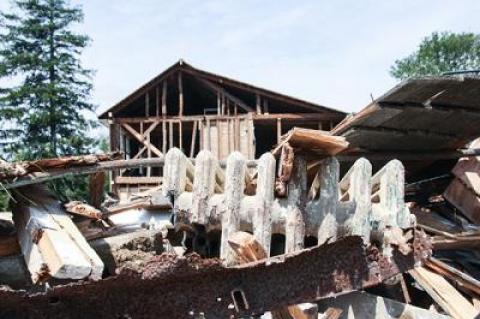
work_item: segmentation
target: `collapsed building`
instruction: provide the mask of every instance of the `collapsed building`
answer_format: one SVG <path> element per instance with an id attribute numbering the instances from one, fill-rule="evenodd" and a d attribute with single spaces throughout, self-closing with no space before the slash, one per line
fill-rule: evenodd
<path id="1" fill-rule="evenodd" d="M 294 127 L 302 127 L 329 131 L 345 117 L 345 113 L 334 109 L 288 96 L 195 68 L 184 61 L 180 60 L 100 115 L 99 119 L 108 120 L 111 150 L 123 152 L 126 158 L 147 158 L 164 156 L 169 148 L 177 147 L 190 158 L 194 158 L 200 150 L 210 150 L 217 159 L 224 160 L 231 152 L 238 151 L 251 161 L 270 150 L 272 146 L 279 142 L 281 135 Z M 128 175 L 121 171 L 114 172 L 113 185 L 116 191 L 132 189 L 144 186 L 159 185 L 162 170 L 147 168 L 128 172 Z"/>
<path id="2" fill-rule="evenodd" d="M 443 76 L 406 80 L 356 114 L 343 119 L 343 113 L 195 69 L 181 60 L 101 116 L 109 122 L 112 154 L 49 159 L 22 163 L 2 163 L 0 179 L 13 198 L 13 223 L 5 220 L 0 243 L 0 315 L 7 318 L 97 317 L 102 318 L 219 318 L 231 317 L 318 318 L 473 318 L 479 314 L 475 304 L 480 296 L 480 273 L 476 259 L 480 231 L 477 227 L 480 198 L 477 142 L 470 143 L 480 135 L 480 78 L 461 76 Z M 62 203 L 41 183 L 70 174 L 90 174 L 91 203 L 74 202 Z M 107 171 L 112 171 L 113 189 L 120 198 L 109 197 L 102 204 L 99 196 Z"/>

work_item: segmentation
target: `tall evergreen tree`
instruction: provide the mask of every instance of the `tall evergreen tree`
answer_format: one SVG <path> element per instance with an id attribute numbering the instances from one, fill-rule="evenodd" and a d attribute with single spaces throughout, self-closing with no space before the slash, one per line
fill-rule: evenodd
<path id="1" fill-rule="evenodd" d="M 0 120 L 9 123 L 4 131 L 15 133 L 9 142 L 7 151 L 15 155 L 15 159 L 30 159 L 52 157 L 68 154 L 82 154 L 90 151 L 94 140 L 86 133 L 96 124 L 86 116 L 88 112 L 94 112 L 95 107 L 88 100 L 92 88 L 91 79 L 92 71 L 82 67 L 79 58 L 82 51 L 88 44 L 89 40 L 88 36 L 74 33 L 71 28 L 73 24 L 82 22 L 83 16 L 81 8 L 71 6 L 67 0 L 13 0 L 11 13 L 1 13 L 0 50 L 0 77 L 3 83 L 12 83 L 0 89 Z"/>

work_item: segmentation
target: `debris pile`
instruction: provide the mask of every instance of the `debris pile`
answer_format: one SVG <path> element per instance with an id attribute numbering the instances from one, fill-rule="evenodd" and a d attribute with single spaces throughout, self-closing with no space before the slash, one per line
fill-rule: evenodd
<path id="1" fill-rule="evenodd" d="M 278 145 L 255 160 L 249 160 L 240 152 L 232 152 L 225 161 L 219 161 L 210 150 L 201 150 L 195 158 L 188 158 L 180 149 L 172 148 L 159 158 L 119 159 L 117 154 L 70 157 L 19 163 L 1 163 L 0 181 L 12 198 L 12 214 L 2 213 L 0 223 L 0 318 L 233 318 L 247 317 L 280 318 L 474 318 L 480 314 L 480 270 L 478 263 L 480 231 L 480 172 L 479 141 L 468 144 L 480 135 L 480 126 L 454 125 L 447 127 L 438 124 L 451 119 L 458 121 L 480 114 L 477 104 L 480 88 L 479 79 L 443 77 L 434 79 L 411 80 L 395 88 L 356 115 L 345 120 L 331 132 L 294 128 L 279 139 Z M 107 171 L 154 166 L 161 169 L 161 185 L 131 193 L 125 198 L 108 193 L 102 203 L 103 186 Z M 90 174 L 90 203 L 75 200 L 63 203 L 42 183 L 70 174 Z"/>

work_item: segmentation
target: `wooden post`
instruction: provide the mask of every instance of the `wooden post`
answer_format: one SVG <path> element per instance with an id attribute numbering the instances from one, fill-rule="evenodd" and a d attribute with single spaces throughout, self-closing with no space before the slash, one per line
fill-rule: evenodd
<path id="1" fill-rule="evenodd" d="M 182 119 L 178 120 L 178 124 L 179 138 L 179 143 L 178 145 L 179 149 L 183 151 L 183 129 L 182 120 L 180 120 Z"/>
<path id="2" fill-rule="evenodd" d="M 178 75 L 178 80 L 179 98 L 179 116 L 181 116 L 183 115 L 184 107 L 184 102 L 183 85 L 182 76 L 182 72 L 179 72 Z"/>
<path id="3" fill-rule="evenodd" d="M 162 90 L 162 104 L 161 108 L 162 116 L 162 150 L 163 154 L 166 154 L 167 150 L 167 127 L 166 129 L 167 124 L 166 120 L 167 110 L 167 81 L 165 80 L 163 81 Z"/>
<path id="4" fill-rule="evenodd" d="M 246 118 L 247 129 L 247 133 L 248 139 L 247 138 L 248 146 L 248 159 L 254 159 L 255 157 L 255 146 L 254 142 L 253 123 L 253 117 L 251 112 L 250 114 L 249 112 L 247 120 Z"/>
<path id="5" fill-rule="evenodd" d="M 237 116 L 236 118 L 235 116 L 234 122 L 234 150 L 236 151 L 240 151 L 240 121 Z M 237 114 L 234 115 L 236 116 Z"/>
<path id="6" fill-rule="evenodd" d="M 147 137 L 147 141 L 148 145 L 151 145 L 151 131 L 148 131 Z M 147 155 L 150 160 L 152 153 L 151 147 L 147 147 Z M 150 177 L 151 175 L 151 166 L 148 166 L 147 169 L 147 176 Z"/>
<path id="7" fill-rule="evenodd" d="M 281 140 L 282 132 L 282 127 L 281 118 L 277 118 L 277 144 L 280 144 Z"/>
<path id="8" fill-rule="evenodd" d="M 194 121 L 193 123 L 192 134 L 191 141 L 190 154 L 190 158 L 193 158 L 195 150 L 196 145 L 196 141 L 197 131 L 198 121 Z"/>
<path id="9" fill-rule="evenodd" d="M 199 150 L 207 149 L 206 148 L 205 144 L 204 127 L 204 123 L 202 118 L 200 121 L 199 119 Z"/>
<path id="10" fill-rule="evenodd" d="M 261 98 L 259 94 L 256 94 L 256 112 L 257 114 L 261 114 L 262 113 L 261 110 Z"/>
<path id="11" fill-rule="evenodd" d="M 269 112 L 269 104 L 267 99 L 265 99 L 264 102 L 264 113 L 268 114 Z"/>
<path id="12" fill-rule="evenodd" d="M 155 103 L 156 113 L 156 117 L 159 117 L 160 113 L 160 93 L 159 86 L 156 86 L 155 91 L 156 102 Z"/>
<path id="13" fill-rule="evenodd" d="M 112 112 L 108 112 L 108 119 L 110 135 L 110 150 L 111 152 L 115 152 L 120 150 L 120 143 L 121 143 L 120 139 L 121 129 L 120 125 L 114 122 L 113 114 Z M 113 184 L 114 179 L 120 174 L 120 170 L 115 170 L 111 172 L 110 185 L 110 190 L 114 192 L 116 192 L 117 188 L 115 184 Z"/>
<path id="14" fill-rule="evenodd" d="M 221 103 L 222 115 L 225 115 L 226 113 L 226 99 L 224 94 L 222 94 L 221 99 Z"/>
<path id="15" fill-rule="evenodd" d="M 169 148 L 173 148 L 174 147 L 173 142 L 173 121 L 171 120 L 169 120 Z"/>
<path id="16" fill-rule="evenodd" d="M 207 139 L 206 143 L 205 148 L 211 151 L 212 150 L 211 143 L 211 129 L 210 120 L 208 117 L 206 120 L 206 139 Z"/>
<path id="17" fill-rule="evenodd" d="M 149 117 L 150 111 L 150 98 L 148 90 L 145 95 L 145 116 L 148 117 Z"/>
<path id="18" fill-rule="evenodd" d="M 235 261 L 234 253 L 228 244 L 229 237 L 235 232 L 239 230 L 240 222 L 240 211 L 241 201 L 244 195 L 244 191 L 245 171 L 246 169 L 244 156 L 238 152 L 234 152 L 229 155 L 227 160 L 225 190 L 225 202 L 226 210 L 222 217 L 222 227 L 221 250 L 220 258 L 225 259 L 226 265 L 232 265 Z"/>
<path id="19" fill-rule="evenodd" d="M 167 114 L 167 90 L 168 84 L 166 80 L 163 81 L 162 90 L 162 101 L 161 112 L 163 117 L 165 117 Z"/>

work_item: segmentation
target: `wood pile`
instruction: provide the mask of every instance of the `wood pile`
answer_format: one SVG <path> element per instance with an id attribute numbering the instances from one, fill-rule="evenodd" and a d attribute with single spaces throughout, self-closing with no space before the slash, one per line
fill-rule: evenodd
<path id="1" fill-rule="evenodd" d="M 381 276 L 371 274 L 362 282 L 352 281 L 344 291 L 350 291 L 374 285 L 398 272 L 405 271 L 429 255 L 428 244 L 416 251 L 413 245 L 414 222 L 403 200 L 403 167 L 397 160 L 388 164 L 374 176 L 367 160 L 358 160 L 341 181 L 339 177 L 339 162 L 333 157 L 323 157 L 314 171 L 315 179 L 309 182 L 307 162 L 301 153 L 282 158 L 278 166 L 283 169 L 277 172 L 274 155 L 268 153 L 255 160 L 255 167 L 247 167 L 247 162 L 240 153 L 233 153 L 227 158 L 225 170 L 209 151 L 202 151 L 193 162 L 179 150 L 174 148 L 165 154 L 162 186 L 135 194 L 127 201 L 111 200 L 98 207 L 77 200 L 61 204 L 43 185 L 31 180 L 31 185 L 13 189 L 11 194 L 15 201 L 13 217 L 24 265 L 17 263 L 17 274 L 25 267 L 30 276 L 30 285 L 54 285 L 75 280 L 103 281 L 106 276 L 117 276 L 124 267 L 141 272 L 148 264 L 148 260 L 163 252 L 170 252 L 181 256 L 189 252 L 195 252 L 205 257 L 219 256 L 228 267 L 236 264 L 238 255 L 229 245 L 239 231 L 251 230 L 257 251 L 245 254 L 241 262 L 249 264 L 275 254 L 295 255 L 304 251 L 306 237 L 317 238 L 317 243 L 307 245 L 323 248 L 344 238 L 373 245 L 375 237 L 370 225 L 375 223 L 377 231 L 385 233 L 375 254 L 393 265 L 380 270 Z M 305 303 L 281 308 L 272 310 L 275 318 L 312 318 L 320 316 L 327 318 L 340 317 L 341 311 L 335 307 L 319 313 L 315 303 Z M 275 195 L 275 184 L 278 174 L 284 177 L 286 192 L 284 197 Z M 279 249 L 275 234 L 282 234 L 286 239 L 283 248 Z M 365 246 L 349 245 L 345 249 L 357 250 Z M 62 175 L 67 172 L 78 167 L 62 167 Z M 428 240 L 419 233 L 415 233 L 415 240 Z M 359 265 L 358 271 L 376 268 Z M 210 237 L 220 231 L 222 235 L 216 239 Z M 98 182 L 91 182 L 92 188 L 98 188 Z M 14 269 L 14 261 L 9 260 L 9 267 Z M 109 168 L 109 160 L 102 163 Z M 339 272 L 352 271 L 350 267 Z M 387 193 L 383 189 L 396 189 Z M 363 254 L 373 254 L 369 249 Z M 239 313 L 246 310 L 239 307 Z M 213 251 L 216 244 L 218 253 Z M 92 166 L 88 165 L 89 174 Z"/>
<path id="2" fill-rule="evenodd" d="M 408 80 L 373 102 L 364 110 L 340 123 L 331 133 L 295 128 L 280 138 L 276 147 L 256 160 L 248 160 L 240 152 L 233 152 L 220 162 L 210 150 L 201 150 L 195 158 L 188 158 L 180 149 L 172 148 L 157 158 L 123 160 L 107 155 L 54 159 L 25 163 L 0 163 L 0 179 L 13 198 L 13 222 L 0 222 L 0 284 L 9 284 L 13 289 L 0 288 L 0 316 L 22 310 L 30 315 L 41 309 L 46 317 L 65 316 L 88 303 L 85 312 L 103 318 L 123 316 L 190 318 L 228 317 L 303 318 L 478 318 L 480 314 L 480 179 L 479 142 L 473 142 L 467 150 L 465 145 L 480 135 L 479 125 L 465 125 L 466 121 L 480 120 L 479 97 L 480 79 L 466 77 L 437 77 Z M 161 176 L 154 176 L 160 185 L 133 193 L 126 198 L 110 196 L 102 203 L 100 194 L 107 171 L 144 167 L 161 167 Z M 61 203 L 40 183 L 69 174 L 90 174 L 91 203 L 75 201 Z"/>

